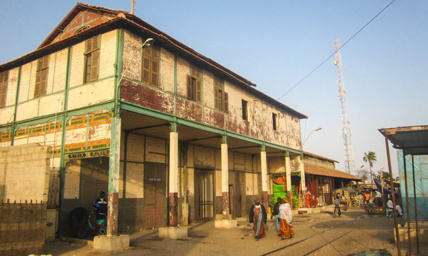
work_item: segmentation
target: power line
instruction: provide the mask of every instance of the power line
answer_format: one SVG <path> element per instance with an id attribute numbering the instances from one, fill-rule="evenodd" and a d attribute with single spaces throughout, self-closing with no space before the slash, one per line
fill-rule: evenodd
<path id="1" fill-rule="evenodd" d="M 368 22 L 360 29 L 350 38 L 338 49 L 336 50 L 331 54 L 323 61 L 309 73 L 302 79 L 297 83 L 290 89 L 285 93 L 276 100 L 279 100 L 290 92 L 298 86 L 311 75 L 317 70 L 326 62 L 333 56 L 349 42 L 356 36 L 372 22 L 382 13 L 394 2 L 397 0 L 393 0 L 377 14 Z"/>

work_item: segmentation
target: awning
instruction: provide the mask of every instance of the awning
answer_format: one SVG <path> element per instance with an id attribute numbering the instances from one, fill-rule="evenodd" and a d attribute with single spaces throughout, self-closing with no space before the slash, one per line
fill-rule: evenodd
<path id="1" fill-rule="evenodd" d="M 305 171 L 305 173 L 308 174 L 314 175 L 331 177 L 345 179 L 353 180 L 357 181 L 361 181 L 362 179 L 353 175 L 330 168 L 318 166 L 307 164 L 304 165 Z"/>

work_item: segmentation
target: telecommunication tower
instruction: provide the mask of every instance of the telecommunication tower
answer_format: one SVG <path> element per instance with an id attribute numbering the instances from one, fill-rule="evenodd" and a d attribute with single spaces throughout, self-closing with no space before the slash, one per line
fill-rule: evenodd
<path id="1" fill-rule="evenodd" d="M 347 110 L 346 105 L 346 92 L 344 84 L 343 75 L 341 56 L 340 49 L 341 48 L 339 38 L 335 37 L 335 47 L 336 59 L 334 63 L 337 67 L 338 71 L 339 99 L 341 101 L 342 115 L 342 119 L 343 127 L 342 134 L 344 141 L 345 169 L 347 173 L 358 176 L 355 169 L 355 163 L 352 144 L 351 140 L 352 132 L 350 126 L 350 122 L 348 118 Z"/>

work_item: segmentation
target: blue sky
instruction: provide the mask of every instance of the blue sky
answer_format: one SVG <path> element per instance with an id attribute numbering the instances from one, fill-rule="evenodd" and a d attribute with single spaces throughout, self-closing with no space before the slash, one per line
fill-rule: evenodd
<path id="1" fill-rule="evenodd" d="M 257 89 L 277 99 L 289 90 L 334 52 L 334 38 L 339 37 L 342 45 L 393 0 L 366 0 L 354 1 L 332 0 L 303 1 L 279 0 L 263 1 L 243 0 L 229 1 L 225 0 L 207 1 L 186 0 L 182 1 L 163 0 L 151 1 L 136 0 L 135 14 L 144 20 L 204 55 L 212 59 L 256 84 Z M 356 167 L 363 165 L 364 152 L 374 151 L 379 159 L 372 169 L 376 172 L 383 167 L 387 170 L 385 142 L 378 129 L 414 125 L 428 125 L 427 82 L 428 58 L 427 44 L 428 40 L 428 0 L 397 0 L 341 50 L 344 81 L 346 91 L 348 116 L 351 122 L 353 148 Z M 323 127 L 320 131 L 312 133 L 305 144 L 304 150 L 339 161 L 337 169 L 344 171 L 344 148 L 342 135 L 341 106 L 338 99 L 337 68 L 333 63 L 336 57 L 332 57 L 314 73 L 279 100 L 310 118 L 301 122 L 303 141 L 316 127 Z M 39 1 L 22 0 L 18 1 L 0 1 L 0 29 L 2 36 L 0 43 L 0 63 L 8 62 L 36 49 L 39 45 L 74 6 L 77 2 L 66 0 L 49 0 Z M 88 0 L 83 3 L 131 12 L 131 1 Z M 397 171 L 396 150 L 391 151 L 393 171 Z"/>

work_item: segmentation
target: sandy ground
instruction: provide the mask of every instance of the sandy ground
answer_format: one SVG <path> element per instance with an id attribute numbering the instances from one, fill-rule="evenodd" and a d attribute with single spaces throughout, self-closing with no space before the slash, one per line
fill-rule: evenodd
<path id="1" fill-rule="evenodd" d="M 293 221 L 295 236 L 291 239 L 282 240 L 277 234 L 274 227 L 274 222 L 268 222 L 269 229 L 264 239 L 255 240 L 251 225 L 245 222 L 238 222 L 238 228 L 230 229 L 215 229 L 213 221 L 196 224 L 189 226 L 189 237 L 185 239 L 159 239 L 157 230 L 147 230 L 130 234 L 131 242 L 130 248 L 123 250 L 111 252 L 100 250 L 93 250 L 91 242 L 72 240 L 58 240 L 45 244 L 44 254 L 59 255 L 187 255 L 193 256 L 210 255 L 231 255 L 235 256 L 268 255 L 325 255 L 329 256 L 344 255 L 352 255 L 369 250 L 382 250 L 392 255 L 398 255 L 393 233 L 394 219 L 379 215 L 367 215 L 362 208 L 350 208 L 338 218 L 332 217 L 333 207 L 323 212 L 311 214 L 300 214 L 294 217 Z M 428 234 L 426 231 L 420 238 L 420 255 L 428 255 Z M 402 255 L 406 255 L 407 243 L 401 243 Z M 415 256 L 416 248 L 416 242 L 411 253 Z M 399 223 L 404 224 L 404 220 L 399 219 Z"/>

